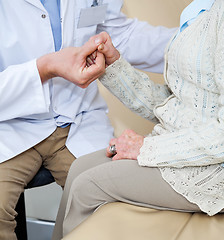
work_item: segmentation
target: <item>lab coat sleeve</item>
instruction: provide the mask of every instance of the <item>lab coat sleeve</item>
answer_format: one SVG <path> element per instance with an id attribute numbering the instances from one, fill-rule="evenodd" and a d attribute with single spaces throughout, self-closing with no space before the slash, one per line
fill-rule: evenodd
<path id="1" fill-rule="evenodd" d="M 123 1 L 117 0 L 109 1 L 108 8 L 108 12 L 107 18 L 104 24 L 98 26 L 98 32 L 105 31 L 109 33 L 115 46 L 121 53 L 124 58 L 130 63 L 134 66 L 140 69 L 150 72 L 163 73 L 164 67 L 164 54 L 166 46 L 173 35 L 177 29 L 175 28 L 168 28 L 161 26 L 153 26 L 145 22 L 139 21 L 136 19 L 132 19 L 128 18 L 120 11 L 122 6 Z"/>
<path id="2" fill-rule="evenodd" d="M 149 79 L 148 75 L 132 67 L 127 61 L 120 57 L 120 59 L 116 61 L 106 69 L 106 73 L 99 79 L 103 85 L 125 105 L 131 110 L 137 114 L 149 120 L 154 122 L 158 122 L 158 120 L 154 114 L 154 109 L 156 105 L 164 101 L 168 97 L 170 96 L 170 92 L 169 88 L 165 85 L 157 84 Z"/>
<path id="3" fill-rule="evenodd" d="M 33 60 L 22 64 L 9 66 L 4 71 L 0 72 L 0 80 L 1 84 L 0 89 L 0 121 L 6 121 L 8 120 L 26 116 L 33 114 L 42 113 L 48 111 L 49 105 L 45 99 L 44 91 L 43 90 L 43 86 L 40 79 L 38 70 L 36 64 L 36 60 Z"/>

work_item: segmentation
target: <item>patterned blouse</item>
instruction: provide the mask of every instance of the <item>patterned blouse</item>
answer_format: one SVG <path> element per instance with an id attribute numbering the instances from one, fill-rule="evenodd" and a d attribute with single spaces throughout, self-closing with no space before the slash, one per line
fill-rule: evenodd
<path id="1" fill-rule="evenodd" d="M 224 0 L 216 0 L 209 11 L 202 12 L 194 22 L 170 41 L 165 54 L 165 69 L 164 73 L 165 85 L 156 84 L 145 74 L 135 69 L 121 57 L 118 61 L 108 67 L 105 74 L 100 79 L 102 83 L 130 109 L 144 117 L 157 123 L 151 134 L 146 137 L 138 158 L 139 165 L 150 167 L 159 167 L 163 178 L 170 184 L 175 191 L 181 194 L 191 202 L 197 204 L 201 210 L 212 216 L 224 208 L 224 153 Z"/>

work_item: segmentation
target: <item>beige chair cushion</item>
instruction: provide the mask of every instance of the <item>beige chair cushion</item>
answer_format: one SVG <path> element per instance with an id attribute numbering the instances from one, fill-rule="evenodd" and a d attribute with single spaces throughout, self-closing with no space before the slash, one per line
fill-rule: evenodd
<path id="1" fill-rule="evenodd" d="M 224 214 L 219 214 L 213 217 L 210 217 L 202 213 L 184 213 L 169 211 L 162 211 L 145 208 L 122 203 L 111 203 L 105 205 L 100 208 L 91 216 L 63 239 L 64 240 L 214 240 L 223 239 L 224 229 Z"/>

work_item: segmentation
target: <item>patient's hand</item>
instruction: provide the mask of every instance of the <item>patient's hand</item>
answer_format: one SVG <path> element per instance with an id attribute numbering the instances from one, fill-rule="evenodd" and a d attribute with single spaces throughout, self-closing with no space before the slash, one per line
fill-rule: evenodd
<path id="1" fill-rule="evenodd" d="M 120 58 L 120 54 L 118 50 L 113 46 L 112 41 L 108 33 L 104 32 L 101 32 L 101 33 L 92 37 L 91 37 L 89 41 L 94 41 L 98 47 L 97 51 L 96 51 L 87 57 L 87 66 L 90 66 L 95 63 L 95 59 L 97 55 L 97 52 L 103 53 L 105 57 L 105 59 L 106 67 L 113 63 Z"/>
<path id="2" fill-rule="evenodd" d="M 111 145 L 115 145 L 117 154 L 111 159 L 113 160 L 128 159 L 132 159 L 137 160 L 137 156 L 138 156 L 140 152 L 140 148 L 142 147 L 144 139 L 144 137 L 136 133 L 132 130 L 128 130 L 125 130 L 120 137 L 112 139 L 111 140 L 109 144 L 111 146 Z M 110 152 L 109 148 L 110 148 L 109 146 L 107 149 L 107 155 L 108 157 L 112 157 L 114 155 Z"/>

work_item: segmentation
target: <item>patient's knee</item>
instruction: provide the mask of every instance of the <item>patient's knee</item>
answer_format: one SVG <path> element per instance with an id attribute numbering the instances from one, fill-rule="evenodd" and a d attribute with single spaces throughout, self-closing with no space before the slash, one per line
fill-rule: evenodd
<path id="1" fill-rule="evenodd" d="M 89 175 L 89 171 L 87 171 L 81 174 L 73 181 L 71 189 L 71 193 L 73 194 L 73 200 L 77 203 L 75 204 L 81 205 L 84 207 L 92 207 L 96 206 L 96 207 L 104 201 L 102 195 L 103 194 L 101 189 L 91 176 Z"/>

